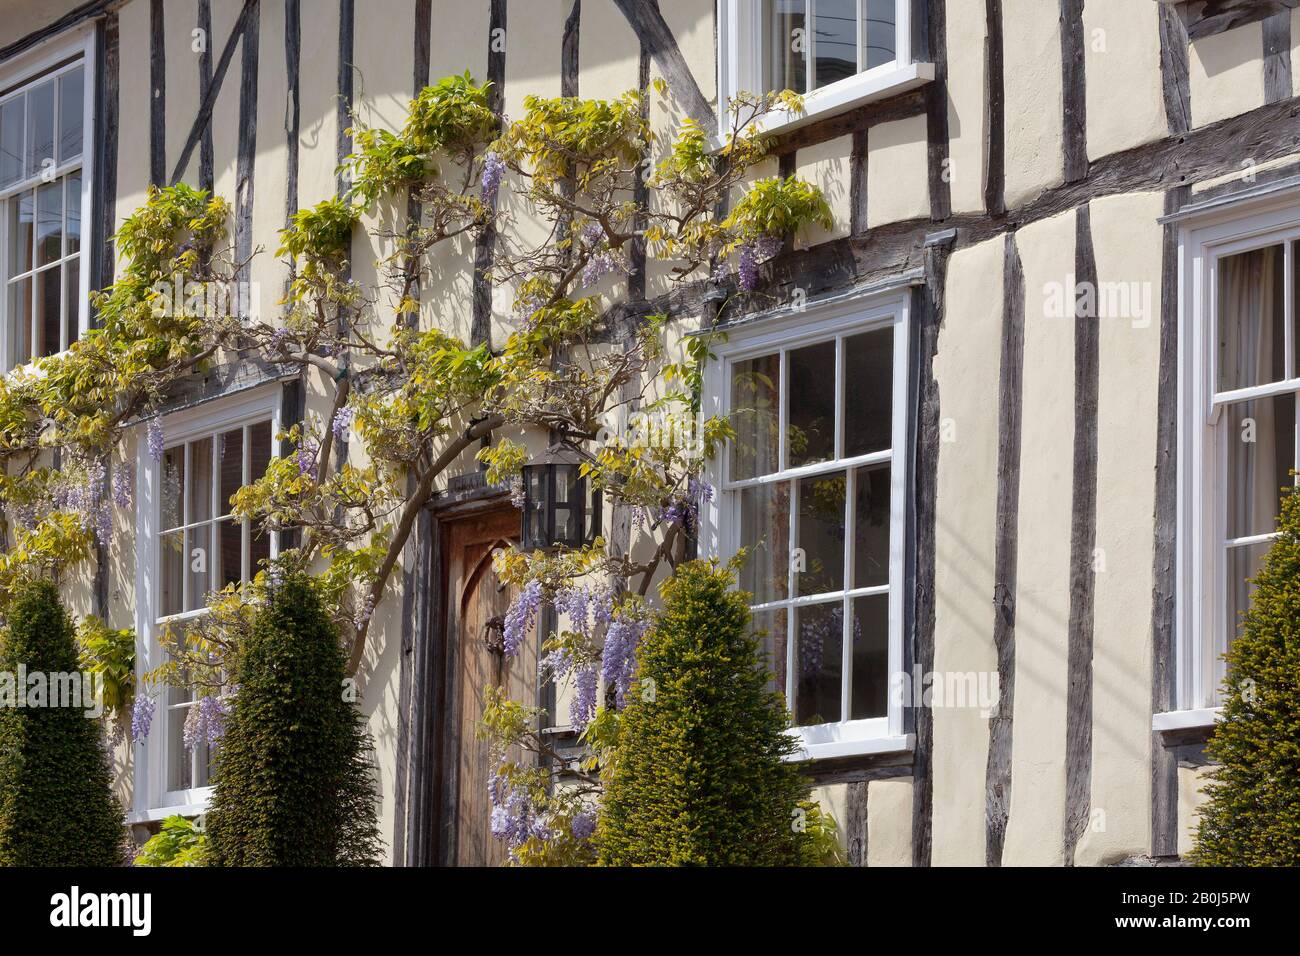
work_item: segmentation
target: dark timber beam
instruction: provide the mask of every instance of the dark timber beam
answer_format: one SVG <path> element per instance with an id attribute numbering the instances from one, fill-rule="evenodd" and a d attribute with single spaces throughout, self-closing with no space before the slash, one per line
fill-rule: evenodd
<path id="1" fill-rule="evenodd" d="M 1008 232 L 1004 239 L 1003 318 L 1000 367 L 998 444 L 993 603 L 994 619 L 993 639 L 997 658 L 998 702 L 989 722 L 990 733 L 986 766 L 986 865 L 996 867 L 1001 865 L 1011 800 L 1013 727 L 1015 680 L 1015 636 L 1018 557 L 1018 519 L 1022 431 L 1024 338 L 1026 293 L 1023 269 L 1014 232 Z"/>
<path id="2" fill-rule="evenodd" d="M 236 167 L 236 253 L 240 268 L 240 280 L 245 283 L 250 282 L 250 264 L 253 248 L 253 213 L 257 148 L 257 114 L 260 30 L 260 0 L 253 0 L 250 6 L 250 15 L 245 21 L 241 58 L 238 147 Z"/>
<path id="3" fill-rule="evenodd" d="M 1300 0 L 1190 0 L 1158 0 L 1165 6 L 1175 9 L 1185 23 L 1189 38 L 1195 40 L 1214 35 L 1236 27 L 1259 21 L 1279 13 L 1300 7 Z"/>
<path id="4" fill-rule="evenodd" d="M 166 43 L 163 0 L 150 0 L 150 155 L 150 184 L 161 186 L 165 183 L 166 167 Z"/>
<path id="5" fill-rule="evenodd" d="M 1074 182 L 1086 177 L 1088 171 L 1085 65 L 1084 61 L 1085 47 L 1083 16 L 1084 0 L 1060 0 L 1060 35 L 1062 63 L 1064 179 L 1068 182 Z"/>
<path id="6" fill-rule="evenodd" d="M 1078 285 L 1074 329 L 1074 417 L 1069 619 L 1068 624 L 1065 762 L 1066 780 L 1063 857 L 1066 866 L 1073 866 L 1077 842 L 1087 825 L 1090 808 L 1092 769 L 1094 619 L 1095 606 L 1099 358 L 1099 324 L 1097 316 L 1097 275 L 1090 221 L 1090 206 L 1085 203 L 1076 210 L 1075 273 Z"/>
<path id="7" fill-rule="evenodd" d="M 493 221 L 489 220 L 488 226 L 480 231 L 476 239 L 472 293 L 471 343 L 475 345 L 487 343 L 491 347 L 491 307 L 492 287 L 489 272 L 496 241 L 496 231 Z M 487 80 L 492 84 L 489 93 L 491 110 L 497 115 L 499 126 L 503 107 L 503 90 L 506 68 L 506 45 L 500 38 L 504 37 L 507 24 L 506 0 L 490 0 L 488 40 L 489 46 L 488 55 Z"/>
<path id="8" fill-rule="evenodd" d="M 1152 681 L 1152 713 L 1162 713 L 1176 708 L 1174 635 L 1176 554 L 1178 323 L 1178 225 L 1166 222 L 1163 233 L 1155 479 L 1152 618 L 1153 648 Z M 1152 856 L 1176 856 L 1178 849 L 1178 786 L 1176 757 L 1165 748 L 1161 733 L 1152 731 Z M 1182 186 L 1165 193 L 1165 215 L 1177 213 L 1190 196 L 1190 187 Z"/>
<path id="9" fill-rule="evenodd" d="M 1265 100 L 1270 103 L 1289 99 L 1292 94 L 1292 61 L 1291 56 L 1292 36 L 1291 23 L 1292 15 L 1290 10 L 1284 10 L 1265 19 L 1262 24 Z"/>
<path id="10" fill-rule="evenodd" d="M 1160 33 L 1162 88 L 1168 132 L 1174 134 L 1186 132 L 1191 128 L 1189 62 L 1189 41 L 1184 22 L 1172 6 L 1163 6 L 1160 11 L 1159 28 Z"/>
<path id="11" fill-rule="evenodd" d="M 627 19 L 638 39 L 649 48 L 671 90 L 680 98 L 688 114 L 708 131 L 717 127 L 717 117 L 702 91 L 659 7 L 658 0 L 614 0 L 615 4 Z"/>
<path id="12" fill-rule="evenodd" d="M 199 56 L 200 98 L 205 98 L 212 84 L 213 72 L 211 47 L 212 37 L 211 0 L 198 0 L 197 28 L 203 32 L 204 42 L 203 49 Z M 204 129 L 200 146 L 200 165 L 199 184 L 201 189 L 211 192 L 214 188 L 214 151 L 211 124 L 207 124 Z M 297 0 L 286 0 L 286 7 L 290 1 L 296 4 Z"/>
<path id="13" fill-rule="evenodd" d="M 205 132 L 210 126 L 212 113 L 224 82 L 231 61 L 256 7 L 256 0 L 245 0 L 240 12 L 215 67 L 207 92 L 202 98 L 198 112 L 171 176 L 172 186 L 181 181 L 192 156 Z"/>
<path id="14" fill-rule="evenodd" d="M 986 212 L 993 216 L 1001 216 L 1005 211 L 1005 114 L 1003 29 L 1002 0 L 986 0 L 985 74 L 984 173 L 984 200 Z"/>
<path id="15" fill-rule="evenodd" d="M 905 601 L 905 639 L 910 644 L 905 655 L 912 672 L 933 673 L 935 655 L 935 548 L 937 476 L 940 434 L 940 394 L 933 368 L 940 328 L 944 320 L 946 276 L 953 235 L 949 232 L 931 236 L 924 246 L 925 285 L 913 291 L 913 303 L 917 306 L 909 388 L 913 390 L 910 404 L 913 489 L 908 505 L 909 579 Z M 933 711 L 921 701 L 914 701 L 909 715 L 915 738 L 913 756 L 912 865 L 927 868 L 931 863 L 933 796 Z"/>
<path id="16" fill-rule="evenodd" d="M 354 67 L 355 15 L 355 0 L 339 0 L 339 10 L 336 148 L 338 167 L 336 191 L 339 196 L 345 195 L 350 186 L 347 173 L 343 167 L 346 157 L 352 153 L 352 137 L 348 131 L 352 127 L 355 92 Z"/>
<path id="17" fill-rule="evenodd" d="M 939 222 L 948 218 L 951 213 L 949 102 L 947 85 L 946 0 L 928 0 L 928 27 L 924 32 L 927 39 L 927 54 L 933 64 L 935 72 L 934 80 L 924 88 L 927 123 L 928 178 L 932 220 Z"/>

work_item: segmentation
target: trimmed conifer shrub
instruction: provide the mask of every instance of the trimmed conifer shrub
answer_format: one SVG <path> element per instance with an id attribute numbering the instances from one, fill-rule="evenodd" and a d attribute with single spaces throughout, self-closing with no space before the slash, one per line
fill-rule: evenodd
<path id="1" fill-rule="evenodd" d="M 1280 537 L 1273 544 L 1255 581 L 1255 592 L 1240 632 L 1228 651 L 1222 715 L 1207 745 L 1207 753 L 1218 765 L 1211 771 L 1207 802 L 1202 808 L 1193 858 L 1198 864 L 1218 866 L 1300 866 L 1300 494 L 1284 494 L 1279 522 Z"/>
<path id="2" fill-rule="evenodd" d="M 100 722 L 85 715 L 94 704 L 83 701 L 84 706 L 7 706 L 0 707 L 0 865 L 35 867 L 68 866 L 106 867 L 125 863 L 125 834 L 123 809 L 111 790 L 111 771 Z M 76 673 L 79 666 L 73 626 L 53 582 L 41 580 L 22 584 L 12 600 L 6 629 L 0 635 L 0 670 L 16 679 L 21 664 L 27 675 L 44 674 L 48 691 L 51 675 Z M 27 688 L 15 685 L 13 692 L 23 694 Z"/>
<path id="3" fill-rule="evenodd" d="M 325 611 L 313 582 L 303 574 L 289 574 L 270 591 L 267 603 L 257 614 L 239 659 L 232 711 L 215 757 L 215 793 L 205 824 L 209 842 L 207 863 L 216 866 L 376 866 L 380 856 L 374 785 L 369 758 L 371 742 L 358 709 L 344 693 L 346 658 L 335 626 Z"/>
<path id="4" fill-rule="evenodd" d="M 802 802 L 809 790 L 797 767 L 786 760 L 797 748 L 787 733 L 788 714 L 781 696 L 767 687 L 769 673 L 751 626 L 746 594 L 733 590 L 734 575 L 714 562 L 695 561 L 682 565 L 662 587 L 663 611 L 638 652 L 638 674 L 623 713 L 597 835 L 600 863 L 610 865 L 796 865 L 805 861 Z"/>

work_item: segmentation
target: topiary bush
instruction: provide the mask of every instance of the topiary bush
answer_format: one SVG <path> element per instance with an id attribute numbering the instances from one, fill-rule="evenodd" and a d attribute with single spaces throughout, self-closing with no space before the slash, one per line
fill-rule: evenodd
<path id="1" fill-rule="evenodd" d="M 1218 765 L 1211 771 L 1207 803 L 1202 807 L 1193 859 L 1199 864 L 1217 866 L 1300 866 L 1300 496 L 1290 491 L 1283 496 L 1279 526 L 1280 536 L 1270 549 L 1255 581 L 1256 589 L 1239 635 L 1228 650 L 1222 715 L 1205 749 Z"/>
<path id="2" fill-rule="evenodd" d="M 0 865 L 36 867 L 63 866 L 115 866 L 124 864 L 125 828 L 122 808 L 112 792 L 111 771 L 100 722 L 85 715 L 94 704 L 86 701 L 83 706 L 0 707 Z M 73 626 L 53 583 L 43 580 L 20 585 L 10 606 L 7 626 L 0 636 L 0 668 L 16 685 L 19 666 L 24 665 L 28 675 L 43 673 L 48 686 L 51 675 L 76 673 L 79 665 Z M 25 686 L 14 686 L 15 694 L 25 693 Z"/>
<path id="3" fill-rule="evenodd" d="M 638 651 L 638 673 L 621 720 L 596 839 L 602 865 L 794 865 L 809 862 L 800 804 L 810 790 L 796 766 L 787 761 L 798 748 L 787 732 L 788 714 L 781 696 L 767 688 L 769 675 L 751 626 L 746 594 L 734 591 L 734 574 L 714 562 L 684 563 L 661 588 L 664 606 L 655 626 Z"/>
<path id="4" fill-rule="evenodd" d="M 214 761 L 215 792 L 205 824 L 209 842 L 207 863 L 214 866 L 361 866 L 378 864 L 381 850 L 376 818 L 376 800 L 369 759 L 371 742 L 355 704 L 345 697 L 345 656 L 336 628 L 327 615 L 313 582 L 303 574 L 290 574 L 269 589 L 267 604 L 258 612 L 239 659 L 233 708 Z"/>

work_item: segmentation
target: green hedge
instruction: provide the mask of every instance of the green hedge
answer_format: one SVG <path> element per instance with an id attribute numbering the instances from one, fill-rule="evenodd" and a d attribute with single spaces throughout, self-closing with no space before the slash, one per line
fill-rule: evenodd
<path id="1" fill-rule="evenodd" d="M 378 864 L 381 850 L 376 821 L 376 799 L 368 755 L 372 748 L 359 711 L 344 695 L 345 657 L 337 630 L 324 610 L 314 584 L 305 576 L 291 575 L 273 589 L 268 604 L 258 612 L 241 657 L 232 712 L 215 757 L 215 791 L 206 826 L 209 842 L 207 863 L 218 866 L 353 866 Z"/>
<path id="2" fill-rule="evenodd" d="M 125 863 L 125 833 L 122 807 L 112 793 L 110 767 L 101 724 L 77 707 L 0 707 L 0 866 L 115 866 Z M 23 585 L 11 601 L 7 626 L 0 636 L 0 670 L 16 676 L 21 664 L 29 674 L 77 673 L 79 665 L 73 627 L 53 582 L 39 581 Z"/>
<path id="3" fill-rule="evenodd" d="M 1222 716 L 1207 746 L 1208 755 L 1220 765 L 1211 770 L 1207 803 L 1202 807 L 1194 857 L 1199 864 L 1219 866 L 1300 866 L 1300 496 L 1289 492 L 1283 497 L 1278 537 L 1255 580 L 1256 589 L 1240 633 L 1228 651 Z"/>
<path id="4" fill-rule="evenodd" d="M 816 856 L 799 824 L 807 817 L 800 805 L 809 791 L 797 767 L 786 760 L 797 747 L 787 734 L 788 714 L 781 696 L 767 688 L 768 670 L 752 630 L 746 595 L 733 590 L 733 574 L 711 563 L 693 562 L 683 565 L 661 588 L 665 607 L 638 653 L 639 671 L 620 722 L 619 737 L 597 835 L 600 863 L 610 865 L 796 865 Z"/>

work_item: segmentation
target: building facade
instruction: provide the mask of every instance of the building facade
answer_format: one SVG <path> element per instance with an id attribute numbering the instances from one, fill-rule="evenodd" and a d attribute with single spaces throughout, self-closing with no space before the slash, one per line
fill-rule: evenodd
<path id="1" fill-rule="evenodd" d="M 745 440 L 709 466 L 717 494 L 701 516 L 700 554 L 753 553 L 743 573 L 823 803 L 834 813 L 852 862 L 863 865 L 1107 865 L 1137 858 L 1170 859 L 1188 850 L 1227 648 L 1296 461 L 1296 260 L 1300 247 L 1300 129 L 1294 0 L 479 0 L 6 0 L 0 6 L 0 355 L 5 371 L 61 349 L 95 323 L 87 296 L 114 278 L 112 234 L 155 184 L 187 182 L 231 201 L 235 247 L 250 257 L 251 308 L 273 315 L 289 274 L 272 252 L 290 215 L 346 188 L 338 172 L 354 122 L 398 128 L 414 92 L 436 78 L 466 71 L 496 83 L 504 115 L 519 115 L 525 95 L 604 97 L 666 83 L 668 98 L 650 97 L 651 123 L 667 133 L 686 116 L 716 130 L 720 105 L 734 91 L 791 88 L 808 94 L 805 114 L 774 124 L 768 174 L 799 174 L 825 191 L 835 226 L 805 230 L 763 270 L 758 290 L 719 312 L 707 278 L 677 289 L 654 263 L 610 289 L 611 310 L 627 317 L 668 310 L 675 342 L 720 323 L 727 332 L 705 377 L 705 412 L 729 413 Z M 535 655 L 504 674 L 480 637 L 510 596 L 492 585 L 491 550 L 518 537 L 518 513 L 467 456 L 421 520 L 396 593 L 378 609 L 358 687 L 376 744 L 382 827 L 394 865 L 499 861 L 486 828 L 486 756 L 471 730 L 484 686 L 511 680 L 524 695 L 535 683 Z M 158 626 L 202 611 L 207 591 L 248 577 L 280 543 L 229 517 L 228 496 L 266 467 L 280 427 L 321 410 L 321 389 L 254 363 L 228 363 L 199 378 L 166 409 L 164 460 L 154 463 L 137 428 L 138 500 L 92 568 L 66 585 L 73 608 L 137 630 L 140 670 L 159 664 Z M 209 794 L 207 754 L 180 741 L 188 698 L 172 691 L 149 740 L 115 754 L 130 821 L 145 830 L 170 813 L 201 813 Z M 465 238 L 429 281 L 420 317 L 468 340 L 499 344 L 510 331 L 510 295 L 474 269 L 482 239 Z M 376 278 L 379 255 L 358 237 L 352 256 L 356 278 Z M 197 544 L 220 556 L 197 571 L 178 560 Z"/>

